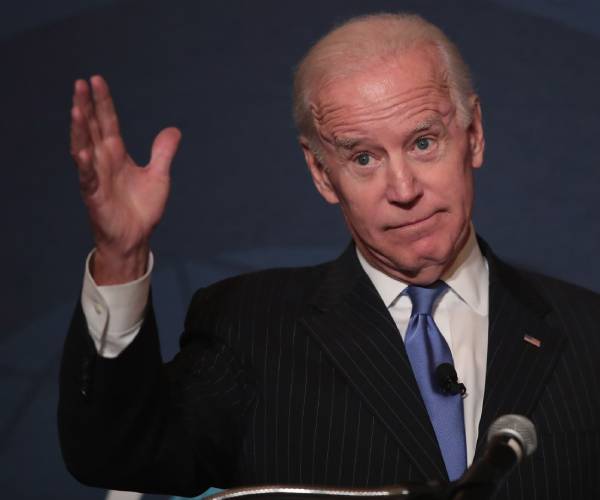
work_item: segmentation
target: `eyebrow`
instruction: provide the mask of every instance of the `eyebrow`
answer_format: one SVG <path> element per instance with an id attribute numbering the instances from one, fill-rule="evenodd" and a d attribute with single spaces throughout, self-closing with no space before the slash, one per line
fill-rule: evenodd
<path id="1" fill-rule="evenodd" d="M 420 122 L 409 132 L 408 136 L 411 137 L 419 133 L 430 129 L 436 125 L 442 123 L 438 117 L 429 117 Z M 347 150 L 352 150 L 355 146 L 363 141 L 363 139 L 354 137 L 336 137 L 331 141 L 335 147 Z"/>
<path id="2" fill-rule="evenodd" d="M 414 135 L 429 129 L 433 127 L 433 126 L 438 124 L 442 121 L 440 119 L 436 117 L 437 118 L 431 117 L 433 118 L 428 118 L 418 123 L 411 132 L 410 135 Z"/>
<path id="3" fill-rule="evenodd" d="M 357 144 L 361 142 L 361 139 L 357 138 L 349 137 L 335 137 L 333 141 L 335 147 L 344 149 L 349 150 L 353 149 Z"/>

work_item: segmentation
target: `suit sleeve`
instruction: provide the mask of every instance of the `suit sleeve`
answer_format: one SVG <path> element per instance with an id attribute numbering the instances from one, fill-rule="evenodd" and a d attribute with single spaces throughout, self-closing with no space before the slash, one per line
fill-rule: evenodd
<path id="1" fill-rule="evenodd" d="M 244 432 L 245 416 L 254 398 L 254 391 L 246 372 L 230 348 L 210 332 L 210 325 L 201 326 L 196 322 L 191 332 L 189 318 L 197 308 L 213 308 L 202 292 L 196 294 L 188 313 L 185 345 L 171 363 L 162 364 L 156 324 L 150 300 L 140 332 L 132 343 L 115 359 L 99 357 L 89 335 L 81 306 L 77 305 L 65 343 L 61 366 L 58 420 L 61 448 L 67 468 L 81 483 L 112 489 L 193 496 L 212 486 L 229 487 Z"/>

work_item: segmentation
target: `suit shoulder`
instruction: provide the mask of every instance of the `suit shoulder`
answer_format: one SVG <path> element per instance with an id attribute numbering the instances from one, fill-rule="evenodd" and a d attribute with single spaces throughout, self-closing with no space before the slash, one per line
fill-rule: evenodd
<path id="1" fill-rule="evenodd" d="M 483 254 L 487 259 L 489 266 L 491 282 L 497 281 L 504 284 L 517 298 L 521 299 L 526 303 L 536 302 L 541 305 L 539 299 L 547 305 L 562 302 L 567 304 L 579 302 L 588 306 L 593 305 L 597 310 L 600 303 L 600 294 L 581 286 L 522 267 L 506 261 L 498 257 L 485 240 L 478 235 L 478 243 Z"/>
<path id="2" fill-rule="evenodd" d="M 556 312 L 563 314 L 571 314 L 576 315 L 581 318 L 588 318 L 590 323 L 600 323 L 600 294 L 576 284 L 570 283 L 557 278 L 530 271 L 519 271 L 525 283 L 532 287 L 543 300 L 547 304 Z"/>
<path id="3" fill-rule="evenodd" d="M 253 313 L 260 314 L 268 309 L 283 308 L 293 314 L 294 309 L 300 310 L 312 295 L 320 280 L 330 263 L 325 263 L 319 265 L 303 267 L 277 268 L 251 272 L 228 278 L 196 291 L 191 299 L 186 319 L 186 329 L 191 328 L 206 320 L 213 321 L 218 317 L 225 315 L 231 318 Z"/>
<path id="4" fill-rule="evenodd" d="M 551 297 L 562 298 L 569 301 L 575 300 L 593 304 L 600 305 L 600 294 L 594 291 L 573 283 L 568 282 L 557 278 L 530 271 L 522 271 L 527 280 L 535 286 L 536 290 L 545 297 Z"/>

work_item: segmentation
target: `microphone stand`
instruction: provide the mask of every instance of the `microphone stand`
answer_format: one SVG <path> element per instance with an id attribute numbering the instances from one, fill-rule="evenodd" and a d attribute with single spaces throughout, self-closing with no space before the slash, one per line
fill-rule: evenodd
<path id="1" fill-rule="evenodd" d="M 351 488 L 301 485 L 262 485 L 229 489 L 207 497 L 206 500 L 237 500 L 241 499 L 248 500 L 313 500 L 317 499 L 338 500 L 381 500 L 382 498 L 404 500 L 447 500 L 446 489 L 436 482 L 431 482 L 426 484 L 414 483 L 408 483 L 378 488 Z"/>

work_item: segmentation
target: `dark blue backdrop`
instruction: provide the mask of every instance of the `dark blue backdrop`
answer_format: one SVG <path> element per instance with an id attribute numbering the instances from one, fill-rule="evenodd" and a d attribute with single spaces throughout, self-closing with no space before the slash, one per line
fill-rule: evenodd
<path id="1" fill-rule="evenodd" d="M 146 162 L 152 137 L 163 126 L 177 124 L 183 131 L 183 142 L 173 170 L 173 188 L 168 210 L 152 241 L 157 261 L 153 285 L 165 356 L 173 355 L 186 304 L 195 288 L 225 276 L 261 267 L 313 263 L 336 256 L 349 239 L 337 210 L 325 204 L 314 191 L 296 143 L 290 112 L 291 69 L 309 45 L 335 22 L 372 10 L 415 10 L 444 28 L 462 49 L 471 66 L 482 99 L 487 140 L 486 166 L 477 174 L 476 226 L 500 255 L 512 261 L 600 291 L 600 232 L 597 211 L 599 189 L 598 138 L 600 29 L 597 24 L 600 8 L 585 0 L 413 1 L 306 0 L 295 3 L 273 1 L 89 1 L 85 10 L 80 1 L 66 0 L 50 3 L 39 1 L 0 8 L 1 109 L 0 137 L 3 180 L 0 191 L 3 232 L 2 328 L 0 332 L 0 497 L 5 498 L 104 498 L 105 492 L 80 486 L 66 473 L 60 459 L 55 428 L 58 362 L 65 329 L 80 288 L 84 257 L 92 246 L 85 213 L 79 197 L 76 175 L 68 154 L 68 126 L 72 80 L 101 72 L 111 83 L 128 145 L 137 161 Z"/>

